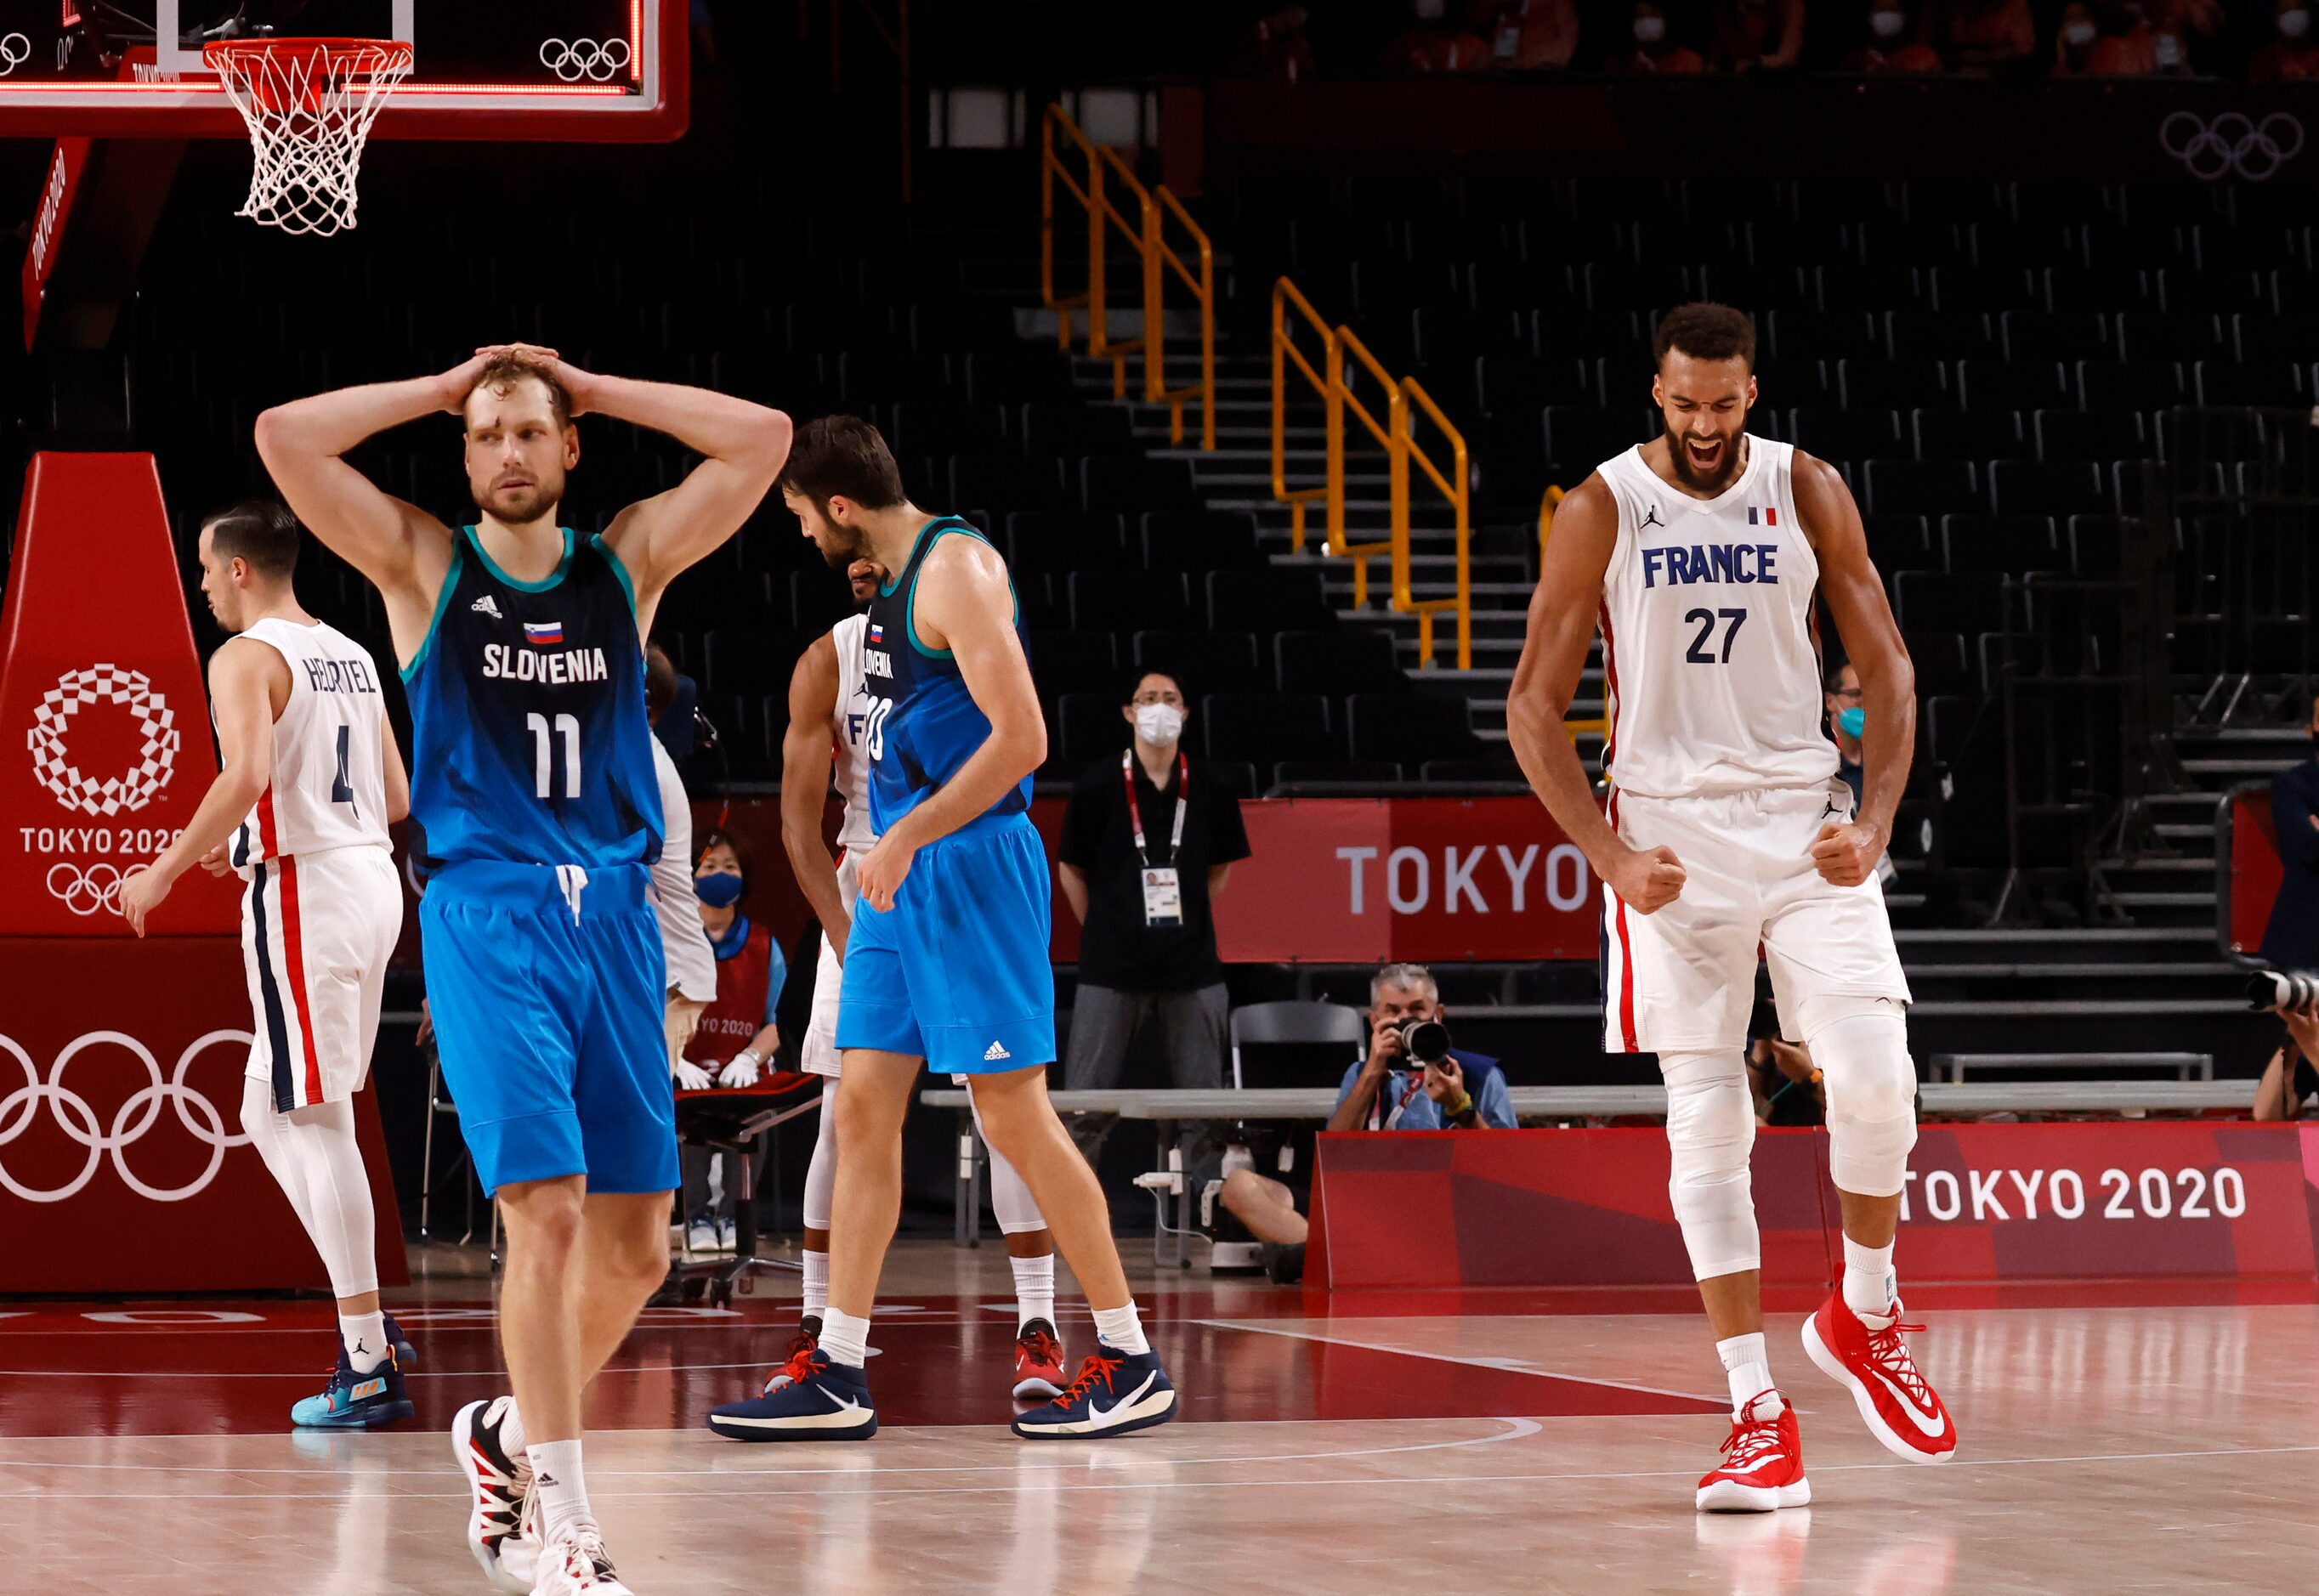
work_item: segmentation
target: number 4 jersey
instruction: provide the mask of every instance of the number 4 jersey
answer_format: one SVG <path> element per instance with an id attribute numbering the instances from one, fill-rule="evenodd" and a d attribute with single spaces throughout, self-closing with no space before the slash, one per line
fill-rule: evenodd
<path id="1" fill-rule="evenodd" d="M 564 528 L 564 555 L 554 573 L 538 582 L 519 582 L 496 568 L 471 527 L 455 532 L 453 555 L 426 639 L 402 673 L 413 721 L 411 808 L 426 836 L 425 870 L 460 861 L 484 860 L 590 869 L 654 861 L 660 851 L 663 822 L 643 695 L 643 657 L 629 577 L 600 537 L 583 540 Z"/>
<path id="2" fill-rule="evenodd" d="M 1822 784 L 1837 771 L 1837 753 L 1824 726 L 1821 671 L 1813 609 L 1819 573 L 1814 550 L 1796 515 L 1791 483 L 1792 446 L 1749 436 L 1747 460 L 1732 484 L 1714 499 L 1700 500 L 1672 488 L 1651 469 L 1637 446 L 1598 467 L 1618 504 L 1617 541 L 1604 578 L 1601 619 L 1610 733 L 1603 762 L 1616 789 L 1652 798 L 1678 798 Z"/>
<path id="3" fill-rule="evenodd" d="M 229 844 L 232 864 L 246 872 L 262 861 L 352 846 L 390 847 L 384 811 L 383 751 L 384 708 L 381 678 L 365 648 L 325 623 L 303 624 L 270 617 L 250 626 L 240 636 L 263 643 L 280 653 L 290 672 L 291 691 L 272 729 L 271 781 Z"/>

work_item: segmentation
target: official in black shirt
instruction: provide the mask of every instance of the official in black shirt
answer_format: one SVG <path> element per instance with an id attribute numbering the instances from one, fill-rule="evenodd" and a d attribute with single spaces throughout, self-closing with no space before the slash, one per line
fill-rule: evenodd
<path id="1" fill-rule="evenodd" d="M 1078 782 L 1062 824 L 1059 873 L 1065 896 L 1085 928 L 1066 1060 L 1066 1086 L 1072 1090 L 1116 1087 L 1132 1036 L 1147 1018 L 1157 1018 L 1174 1084 L 1179 1087 L 1220 1087 L 1227 1038 L 1227 1001 L 1210 901 L 1223 890 L 1232 864 L 1250 853 L 1235 795 L 1203 774 L 1180 749 L 1187 707 L 1178 681 L 1156 671 L 1138 679 L 1122 710 L 1135 734 L 1121 761 L 1096 764 Z"/>

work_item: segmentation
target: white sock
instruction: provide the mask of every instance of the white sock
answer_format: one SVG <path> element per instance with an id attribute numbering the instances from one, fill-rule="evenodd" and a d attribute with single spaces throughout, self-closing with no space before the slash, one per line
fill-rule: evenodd
<path id="1" fill-rule="evenodd" d="M 528 1455 L 526 1433 L 517 1402 L 511 1394 L 501 1400 L 504 1405 L 500 1429 L 500 1444 L 510 1460 L 520 1464 L 526 1461 Z"/>
<path id="2" fill-rule="evenodd" d="M 1751 1399 L 1773 1387 L 1764 1335 L 1760 1331 L 1719 1340 L 1715 1347 L 1727 1373 L 1735 1413 L 1744 1409 Z"/>
<path id="3" fill-rule="evenodd" d="M 1894 1248 L 1891 1243 L 1881 1248 L 1868 1248 L 1845 1236 L 1843 1241 L 1845 1266 L 1842 1291 L 1844 1300 L 1855 1314 L 1881 1316 L 1890 1312 L 1894 1289 L 1891 1263 Z"/>
<path id="4" fill-rule="evenodd" d="M 582 1462 L 582 1440 L 574 1438 L 531 1445 L 527 1450 L 532 1468 L 540 1536 L 543 1542 L 552 1539 L 564 1524 L 594 1518 L 588 1503 Z"/>
<path id="5" fill-rule="evenodd" d="M 827 1302 L 829 1267 L 829 1256 L 826 1251 L 802 1251 L 803 1278 L 803 1314 L 810 1316 L 823 1314 Z"/>
<path id="6" fill-rule="evenodd" d="M 819 1339 L 820 1349 L 835 1364 L 843 1364 L 860 1369 L 865 1363 L 870 1320 L 826 1307 Z"/>
<path id="7" fill-rule="evenodd" d="M 1018 1333 L 1034 1320 L 1045 1320 L 1051 1327 L 1054 1321 L 1054 1259 L 1051 1254 L 1037 1258 L 1010 1258 L 1018 1308 Z"/>
<path id="8" fill-rule="evenodd" d="M 1146 1354 L 1150 1348 L 1140 1321 L 1140 1314 L 1132 1299 L 1126 1305 L 1111 1310 L 1095 1309 L 1093 1314 L 1100 1339 L 1107 1346 L 1132 1356 Z"/>
<path id="9" fill-rule="evenodd" d="M 389 1357 L 383 1312 L 375 1311 L 366 1315 L 339 1317 L 342 1342 L 347 1350 L 350 1366 L 359 1374 L 369 1374 L 380 1366 Z"/>

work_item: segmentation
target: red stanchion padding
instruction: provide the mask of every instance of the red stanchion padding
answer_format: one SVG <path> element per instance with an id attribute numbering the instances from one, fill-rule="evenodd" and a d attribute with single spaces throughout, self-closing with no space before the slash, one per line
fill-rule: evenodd
<path id="1" fill-rule="evenodd" d="M 140 942 L 45 939 L 0 940 L 9 1000 L 0 1009 L 0 1293 L 94 1294 L 328 1288 L 329 1281 L 315 1249 L 239 1123 L 251 1023 L 238 940 L 212 936 Z M 392 1180 L 371 1092 L 356 1098 L 356 1117 L 377 1213 L 379 1279 L 385 1285 L 410 1279 Z"/>
<path id="2" fill-rule="evenodd" d="M 1316 1225 L 1325 1228 L 1326 1283 L 1333 1288 L 1689 1285 L 1694 1278 L 1668 1198 L 1668 1147 L 1657 1129 L 1324 1133 L 1318 1141 L 1313 1209 Z M 1825 1285 L 1833 1278 L 1834 1196 L 1825 1177 L 1824 1138 L 1810 1131 L 1764 1130 L 1756 1139 L 1751 1160 L 1766 1285 Z"/>
<path id="3" fill-rule="evenodd" d="M 154 463 L 148 454 L 35 454 L 27 476 L 0 628 L 0 936 L 130 936 L 114 910 L 121 879 L 154 859 L 185 826 L 216 774 L 204 687 Z M 158 936 L 239 934 L 238 881 L 188 871 L 149 929 Z"/>
<path id="4" fill-rule="evenodd" d="M 2260 951 L 2284 873 L 2269 794 L 2261 790 L 2233 793 L 2230 798 L 2232 820 L 2228 889 L 2230 951 L 2251 956 Z"/>
<path id="5" fill-rule="evenodd" d="M 1911 1159 L 1899 1242 L 1904 1278 L 1957 1281 L 2167 1277 L 2310 1278 L 2314 1275 L 2314 1220 L 2303 1144 L 2292 1125 L 2175 1123 L 1927 1125 Z"/>

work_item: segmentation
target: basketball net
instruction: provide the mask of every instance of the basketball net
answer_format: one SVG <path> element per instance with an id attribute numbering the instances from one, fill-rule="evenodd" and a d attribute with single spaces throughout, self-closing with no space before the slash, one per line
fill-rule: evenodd
<path id="1" fill-rule="evenodd" d="M 357 176 L 367 135 L 390 95 L 413 69 L 412 48 L 408 42 L 302 38 L 213 41 L 203 51 L 248 130 L 255 160 L 248 194 L 238 214 L 295 235 L 329 236 L 356 226 Z"/>

